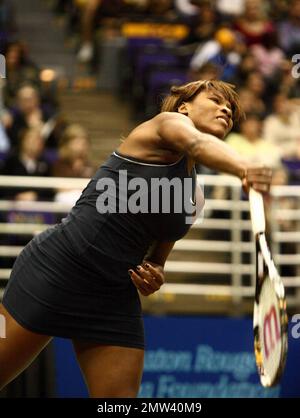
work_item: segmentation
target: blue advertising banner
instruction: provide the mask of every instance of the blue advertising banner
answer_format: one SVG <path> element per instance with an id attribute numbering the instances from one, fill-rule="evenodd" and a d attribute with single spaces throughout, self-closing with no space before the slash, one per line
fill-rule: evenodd
<path id="1" fill-rule="evenodd" d="M 165 316 L 161 317 L 145 316 L 145 328 L 147 349 L 145 355 L 145 363 L 143 379 L 139 396 L 146 398 L 172 398 L 247 397 L 300 397 L 300 334 L 289 332 L 289 349 L 285 373 L 279 385 L 271 389 L 265 389 L 260 385 L 255 363 L 253 348 L 252 320 L 214 317 L 173 317 Z M 55 339 L 57 387 L 58 397 L 86 397 L 87 393 L 77 365 L 69 343 L 61 339 Z"/>

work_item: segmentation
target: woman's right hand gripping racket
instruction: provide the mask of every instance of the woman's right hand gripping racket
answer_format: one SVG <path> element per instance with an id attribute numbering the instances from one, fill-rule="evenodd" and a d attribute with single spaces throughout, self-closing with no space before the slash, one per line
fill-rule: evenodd
<path id="1" fill-rule="evenodd" d="M 284 286 L 273 261 L 266 241 L 265 232 L 265 220 L 264 207 L 262 195 L 253 189 L 250 189 L 249 194 L 250 210 L 252 223 L 252 227 L 256 242 L 256 283 L 254 309 L 253 317 L 254 339 L 254 348 L 257 365 L 261 383 L 265 387 L 269 387 L 277 384 L 283 372 L 287 353 L 287 343 L 288 337 L 287 333 L 288 325 Z"/>

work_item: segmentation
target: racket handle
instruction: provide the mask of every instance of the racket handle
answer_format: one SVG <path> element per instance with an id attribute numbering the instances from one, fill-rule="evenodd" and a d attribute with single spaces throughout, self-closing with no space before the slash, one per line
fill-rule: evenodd
<path id="1" fill-rule="evenodd" d="M 262 194 L 256 191 L 252 188 L 250 188 L 249 195 L 250 210 L 252 225 L 252 229 L 255 236 L 260 233 L 265 232 L 265 216 L 263 199 Z"/>

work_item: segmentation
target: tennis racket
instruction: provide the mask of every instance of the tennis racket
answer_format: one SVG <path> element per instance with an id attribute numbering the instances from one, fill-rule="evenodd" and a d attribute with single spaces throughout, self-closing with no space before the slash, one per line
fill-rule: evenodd
<path id="1" fill-rule="evenodd" d="M 275 266 L 266 240 L 265 231 L 265 219 L 263 199 L 261 194 L 250 188 L 249 198 L 252 227 L 255 238 L 256 246 L 256 279 L 255 296 L 253 318 L 254 340 L 254 349 L 257 367 L 262 386 L 266 387 L 270 387 L 277 384 L 284 370 L 287 352 L 287 342 L 288 338 L 287 334 L 288 324 L 284 286 Z"/>

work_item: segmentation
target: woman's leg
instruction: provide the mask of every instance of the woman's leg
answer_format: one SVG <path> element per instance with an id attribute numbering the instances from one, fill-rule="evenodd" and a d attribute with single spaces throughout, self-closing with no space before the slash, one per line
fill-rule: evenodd
<path id="1" fill-rule="evenodd" d="M 1 326 L 0 351 L 0 390 L 21 373 L 26 368 L 30 365 L 30 364 L 48 343 L 52 337 L 47 336 L 34 333 L 24 328 L 15 321 L 2 304 L 0 304 Z"/>
<path id="2" fill-rule="evenodd" d="M 111 398 L 125 397 L 132 398 L 137 396 L 141 381 L 143 369 L 144 350 L 135 348 L 131 348 L 116 346 L 101 345 L 93 343 L 73 341 L 73 343 L 79 364 L 88 387 L 90 397 Z"/>

